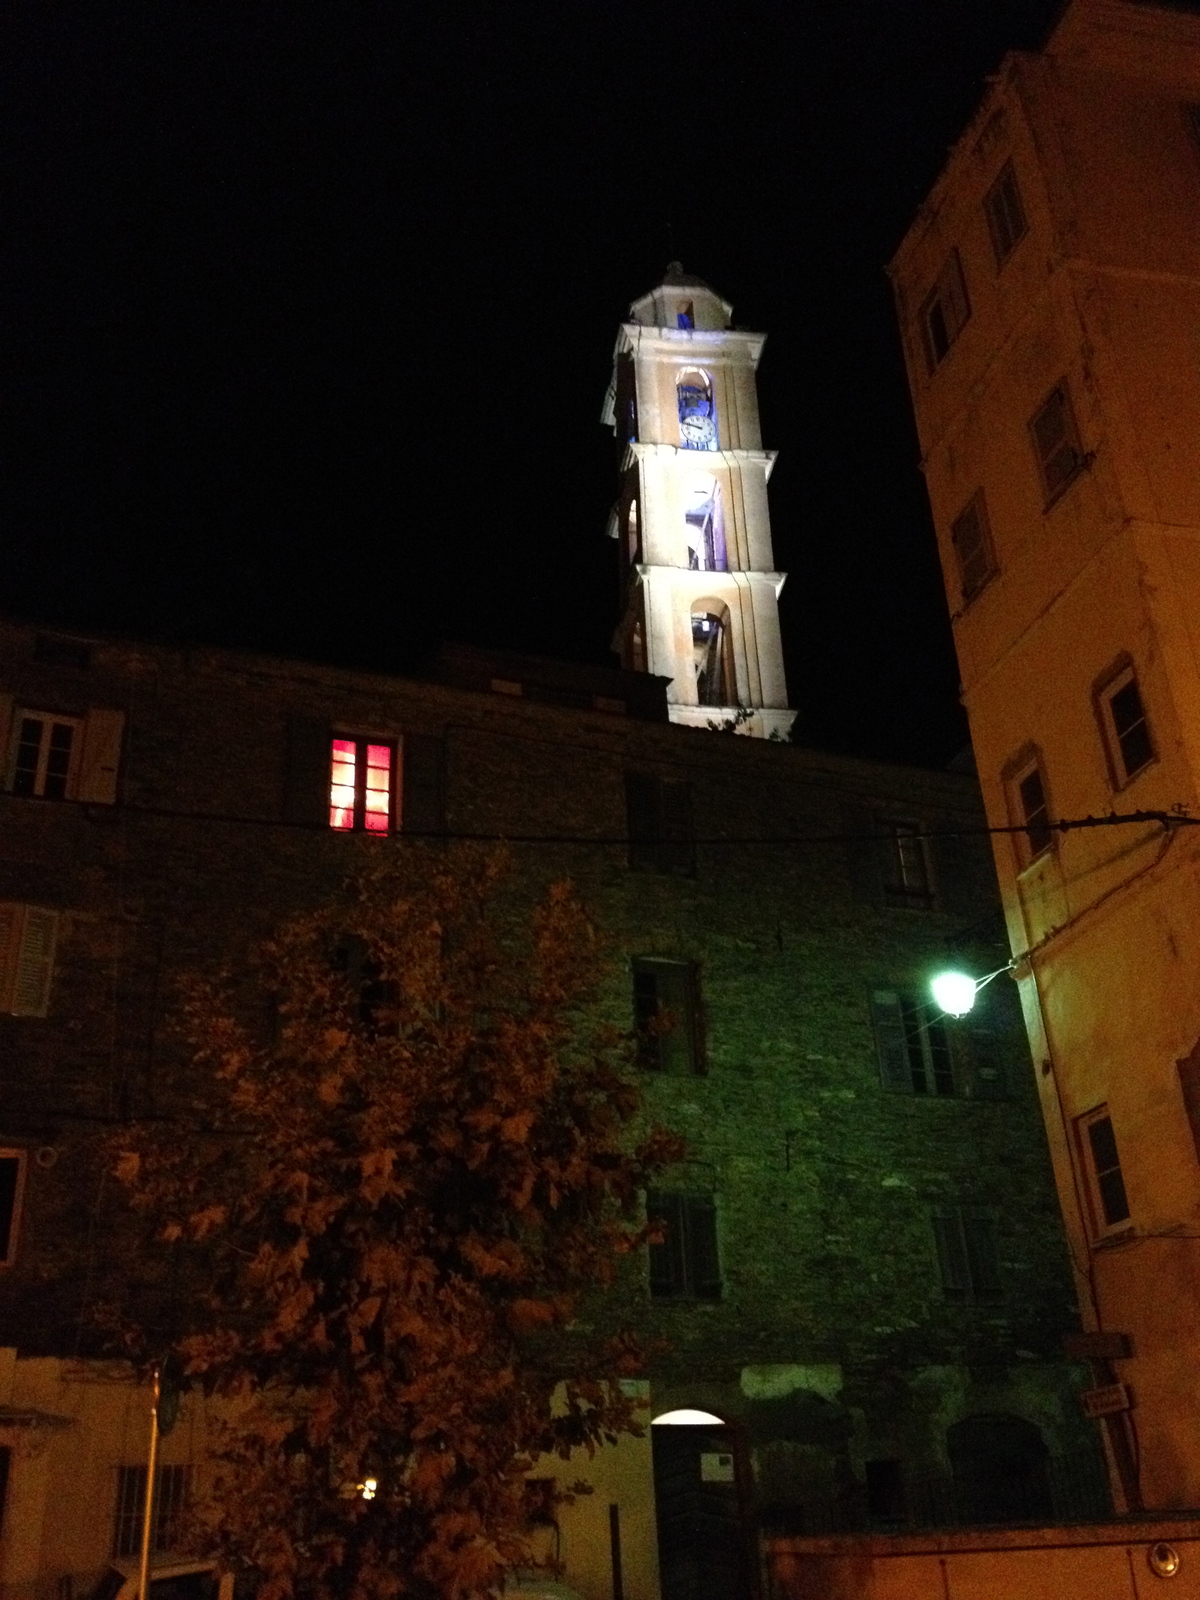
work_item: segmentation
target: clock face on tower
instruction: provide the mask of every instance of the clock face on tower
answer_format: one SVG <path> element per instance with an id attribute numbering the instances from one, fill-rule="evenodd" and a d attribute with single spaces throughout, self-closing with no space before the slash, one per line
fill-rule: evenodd
<path id="1" fill-rule="evenodd" d="M 686 449 L 713 450 L 717 448 L 716 426 L 715 417 L 697 410 L 681 414 L 679 423 L 681 446 Z"/>

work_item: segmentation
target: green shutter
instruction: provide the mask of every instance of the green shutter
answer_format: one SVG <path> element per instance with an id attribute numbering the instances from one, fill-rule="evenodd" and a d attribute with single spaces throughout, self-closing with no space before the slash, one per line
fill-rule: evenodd
<path id="1" fill-rule="evenodd" d="M 989 1215 L 979 1212 L 966 1212 L 961 1219 L 967 1265 L 973 1298 L 980 1303 L 997 1302 L 1003 1297 L 993 1219 Z"/>
<path id="2" fill-rule="evenodd" d="M 699 1299 L 719 1299 L 722 1291 L 718 1257 L 715 1200 L 712 1195 L 686 1197 L 682 1204 L 686 1233 L 688 1288 Z"/>
<path id="3" fill-rule="evenodd" d="M 663 1240 L 649 1244 L 650 1291 L 653 1298 L 668 1298 L 686 1293 L 686 1243 L 683 1200 L 680 1195 L 651 1191 L 647 1196 L 647 1215 L 650 1222 L 662 1228 Z"/>
<path id="4" fill-rule="evenodd" d="M 643 773 L 630 772 L 625 775 L 629 867 L 639 870 L 655 870 L 658 866 L 660 826 L 660 800 L 658 779 Z"/>
<path id="5" fill-rule="evenodd" d="M 971 1296 L 971 1276 L 959 1213 L 955 1210 L 935 1211 L 932 1221 L 943 1292 L 948 1300 L 967 1301 Z"/>
<path id="6" fill-rule="evenodd" d="M 882 1086 L 892 1092 L 912 1093 L 914 1088 L 900 994 L 890 990 L 875 990 L 871 996 L 871 1010 Z"/>
<path id="7" fill-rule="evenodd" d="M 691 787 L 686 781 L 664 780 L 660 784 L 661 834 L 659 850 L 660 869 L 673 874 L 689 876 L 694 875 L 696 865 Z"/>

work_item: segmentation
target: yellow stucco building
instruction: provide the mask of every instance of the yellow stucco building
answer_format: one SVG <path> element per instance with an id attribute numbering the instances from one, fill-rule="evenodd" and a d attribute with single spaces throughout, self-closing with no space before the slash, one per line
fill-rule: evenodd
<path id="1" fill-rule="evenodd" d="M 1008 57 L 900 248 L 892 267 L 910 380 L 979 773 L 992 828 L 995 856 L 1085 1325 L 1099 1335 L 1076 1348 L 1094 1361 L 1096 1394 L 1119 1505 L 1157 1510 L 1200 1506 L 1200 829 L 1186 821 L 1200 817 L 1200 8 L 1108 0 L 1071 0 L 1041 53 Z M 1115 815 L 1139 819 L 1060 831 L 1055 822 Z"/>

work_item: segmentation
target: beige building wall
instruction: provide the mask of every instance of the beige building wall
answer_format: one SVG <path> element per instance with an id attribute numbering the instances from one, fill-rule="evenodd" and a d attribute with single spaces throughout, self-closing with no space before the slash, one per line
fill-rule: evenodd
<path id="1" fill-rule="evenodd" d="M 0 1444 L 12 1452 L 0 1537 L 0 1600 L 83 1600 L 110 1566 L 136 1578 L 138 1559 L 114 1556 L 115 1518 L 120 1467 L 146 1464 L 149 1443 L 151 1389 L 134 1383 L 121 1363 L 21 1358 L 10 1348 L 0 1350 Z M 558 1530 L 541 1539 L 537 1555 L 562 1562 L 556 1591 L 587 1600 L 613 1600 L 612 1509 L 615 1505 L 624 1600 L 658 1600 L 659 1585 L 648 1393 L 643 1437 L 629 1436 L 594 1453 L 575 1452 L 568 1461 L 546 1458 L 533 1475 L 554 1478 L 566 1488 L 582 1481 L 591 1489 L 557 1511 Z M 204 1473 L 206 1412 L 212 1403 L 194 1394 L 184 1397 L 176 1426 L 160 1441 L 159 1464 Z M 153 1557 L 152 1572 L 166 1574 L 189 1562 L 189 1551 L 182 1549 Z M 517 1578 L 520 1592 L 545 1593 L 546 1575 Z"/>
<path id="2" fill-rule="evenodd" d="M 893 272 L 914 404 L 979 772 L 992 826 L 1013 827 L 1027 820 L 1019 780 L 1037 762 L 1051 817 L 1072 819 L 1144 812 L 1200 818 L 1200 117 L 1200 14 L 1124 0 L 1072 0 L 1042 55 L 1008 58 L 896 256 Z M 1200 1038 L 1200 831 L 1152 819 L 1063 832 L 1034 860 L 1025 834 L 995 836 L 995 853 L 1086 1326 L 1131 1335 L 1133 1355 L 1096 1375 L 1129 1383 L 1134 1409 L 1106 1425 L 1114 1470 L 1132 1442 L 1119 1489 L 1126 1504 L 1165 1508 L 1200 1505 L 1200 1165 L 1177 1066 Z M 1030 424 L 1056 386 L 1065 383 L 1077 433 L 1069 483 L 1049 494 Z M 1134 672 L 1154 755 L 1132 778 L 1124 770 L 1105 696 L 1119 671 Z M 1116 1227 L 1106 1222 L 1085 1118 L 1108 1107 L 1131 1217 Z M 957 251 L 970 312 L 939 359 L 928 318 Z M 1027 228 L 1006 254 L 995 246 L 987 205 L 1010 162 Z M 964 513 L 981 491 L 992 555 L 986 583 L 964 573 Z"/>

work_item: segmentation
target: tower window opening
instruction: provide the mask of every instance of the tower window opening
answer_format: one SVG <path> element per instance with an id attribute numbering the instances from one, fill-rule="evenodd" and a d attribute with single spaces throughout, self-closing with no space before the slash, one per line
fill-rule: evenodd
<path id="1" fill-rule="evenodd" d="M 698 704 L 708 706 L 727 706 L 735 704 L 729 645 L 729 631 L 726 618 L 709 611 L 693 610 L 691 623 Z"/>
<path id="2" fill-rule="evenodd" d="M 677 311 L 677 326 L 680 329 L 690 330 L 695 328 L 694 309 L 694 302 L 689 301 L 680 305 Z"/>
<path id="3" fill-rule="evenodd" d="M 688 485 L 685 492 L 685 519 L 689 569 L 694 570 L 711 570 L 724 571 L 728 568 L 721 489 L 719 483 L 709 475 L 702 475 Z"/>
<path id="4" fill-rule="evenodd" d="M 711 378 L 700 369 L 688 368 L 681 373 L 677 382 L 677 399 L 681 448 L 687 449 L 713 451 L 719 448 L 718 434 Z"/>

